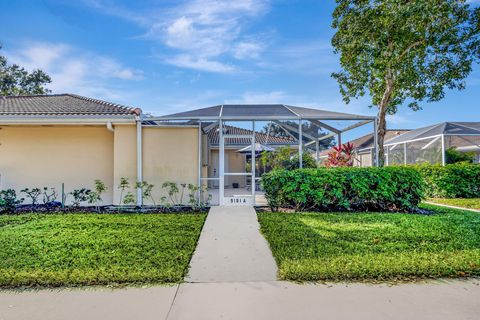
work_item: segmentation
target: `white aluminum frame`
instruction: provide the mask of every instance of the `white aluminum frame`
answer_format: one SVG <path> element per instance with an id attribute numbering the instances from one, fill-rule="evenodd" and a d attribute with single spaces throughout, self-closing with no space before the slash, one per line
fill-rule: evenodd
<path id="1" fill-rule="evenodd" d="M 255 158 L 255 123 L 258 121 L 270 121 L 276 123 L 284 131 L 298 142 L 299 162 L 299 167 L 303 168 L 303 152 L 304 148 L 312 144 L 316 144 L 316 159 L 319 160 L 319 142 L 334 136 L 341 136 L 342 133 L 373 122 L 374 126 L 375 151 L 375 165 L 378 165 L 378 140 L 377 117 L 361 116 L 353 116 L 347 119 L 341 119 L 333 117 L 325 117 L 321 119 L 307 118 L 303 118 L 298 115 L 298 118 L 286 117 L 278 117 L 274 116 L 253 118 L 250 116 L 226 117 L 222 116 L 223 110 L 222 104 L 219 117 L 195 117 L 189 118 L 167 117 L 150 117 L 146 120 L 153 121 L 173 121 L 198 120 L 198 131 L 198 169 L 199 201 L 201 201 L 202 195 L 202 183 L 205 181 L 219 181 L 219 205 L 224 205 L 225 193 L 225 176 L 241 175 L 246 176 L 251 176 L 251 183 L 253 202 L 255 205 L 255 198 L 256 184 L 260 177 L 256 177 Z M 250 135 L 232 135 L 224 134 L 224 123 L 227 121 L 252 121 L 252 173 L 246 173 L 225 172 L 225 139 L 232 138 L 250 138 Z M 213 122 L 209 127 L 215 127 L 218 123 L 219 131 L 219 178 L 202 177 L 202 154 L 203 150 L 202 143 L 202 122 Z M 334 132 L 318 138 L 303 133 L 302 125 L 304 120 L 310 121 L 315 125 L 323 129 L 329 130 Z M 343 129 L 336 129 L 318 120 L 354 121 L 358 119 L 358 122 Z M 284 124 L 278 122 L 281 121 L 298 121 L 298 130 L 289 127 L 289 129 L 295 132 L 299 135 L 298 139 L 286 129 Z M 303 144 L 303 136 L 312 141 Z"/>

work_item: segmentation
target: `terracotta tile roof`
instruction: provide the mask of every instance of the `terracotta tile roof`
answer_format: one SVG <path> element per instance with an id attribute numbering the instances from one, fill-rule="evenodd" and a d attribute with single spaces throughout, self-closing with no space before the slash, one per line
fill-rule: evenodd
<path id="1" fill-rule="evenodd" d="M 370 149 L 374 147 L 374 140 L 373 133 L 371 133 L 353 140 L 349 141 L 349 142 L 353 144 L 355 149 L 359 151 L 366 149 Z M 385 140 L 386 141 L 400 135 L 410 131 L 412 130 L 402 129 L 392 129 L 386 131 Z M 332 150 L 333 149 L 328 149 L 321 152 L 319 156 L 325 156 L 329 154 Z"/>
<path id="2" fill-rule="evenodd" d="M 267 134 L 256 132 L 256 142 L 261 144 L 274 145 L 293 145 L 297 142 L 290 138 L 287 138 L 268 136 L 268 142 L 267 139 Z M 252 130 L 231 126 L 225 125 L 226 134 L 235 135 L 252 135 Z M 219 145 L 219 134 L 218 125 L 208 131 L 207 136 L 209 141 L 211 145 Z M 231 145 L 251 145 L 251 139 L 245 138 L 229 138 L 227 143 Z"/>
<path id="3" fill-rule="evenodd" d="M 121 105 L 108 102 L 102 100 L 94 99 L 72 94 L 54 94 L 51 95 L 15 96 L 0 97 L 0 116 L 90 116 L 126 116 L 139 115 L 142 109 L 128 107 Z"/>

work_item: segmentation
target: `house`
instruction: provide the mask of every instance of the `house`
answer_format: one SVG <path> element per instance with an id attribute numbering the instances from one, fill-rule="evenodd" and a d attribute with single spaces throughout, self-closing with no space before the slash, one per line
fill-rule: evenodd
<path id="1" fill-rule="evenodd" d="M 368 167 L 372 166 L 372 161 L 374 153 L 375 147 L 374 139 L 374 135 L 375 134 L 371 133 L 350 141 L 349 141 L 354 147 L 355 154 L 354 159 L 354 166 L 363 167 Z M 386 131 L 385 140 L 388 140 L 401 135 L 410 131 L 411 130 L 405 129 L 391 129 Z M 329 153 L 334 150 L 330 148 L 321 152 L 319 158 L 320 163 L 323 163 L 327 158 Z"/>
<path id="2" fill-rule="evenodd" d="M 385 141 L 386 165 L 405 164 L 417 164 L 426 163 L 435 164 L 440 163 L 445 165 L 448 161 L 448 157 L 449 151 L 454 150 L 464 153 L 469 152 L 474 155 L 474 162 L 480 162 L 480 122 L 444 122 L 416 129 Z"/>
<path id="3" fill-rule="evenodd" d="M 341 134 L 349 130 L 368 124 L 375 126 L 375 117 L 335 112 L 280 104 L 260 105 L 220 105 L 158 117 L 144 115 L 141 109 L 130 107 L 72 94 L 0 97 L 0 189 L 13 189 L 19 192 L 24 188 L 47 187 L 68 193 L 81 188 L 93 188 L 94 180 L 98 179 L 104 182 L 109 190 L 101 197 L 105 205 L 120 203 L 121 191 L 118 187 L 121 178 L 127 178 L 132 186 L 128 191 L 136 193 L 137 205 L 151 204 L 149 199 L 142 199 L 142 190 L 133 188 L 135 182 L 146 181 L 154 185 L 153 198 L 158 200 L 167 193 L 161 186 L 166 182 L 174 182 L 178 184 L 190 184 L 207 188 L 207 193 L 200 192 L 196 196 L 216 195 L 217 204 L 254 204 L 260 177 L 257 168 L 257 146 L 265 149 L 288 145 L 298 150 L 300 167 L 304 149 L 314 149 L 318 153 L 321 140 Z M 285 133 L 286 139 L 258 131 L 262 122 L 279 126 Z M 301 130 L 306 121 L 311 125 L 332 131 L 326 135 L 316 136 Z M 346 120 L 351 125 L 337 129 L 334 124 Z M 184 195 L 184 204 L 188 197 Z"/>
<path id="4" fill-rule="evenodd" d="M 129 107 L 71 94 L 60 94 L 56 95 L 9 97 L 0 98 L 0 189 L 14 188 L 18 193 L 22 188 L 47 187 L 54 187 L 59 193 L 63 182 L 66 193 L 81 188 L 93 188 L 94 179 L 101 179 L 109 189 L 103 197 L 103 204 L 119 204 L 120 191 L 117 187 L 121 177 L 128 178 L 133 186 L 139 174 L 144 180 L 156 185 L 154 197 L 158 199 L 162 196 L 160 185 L 166 181 L 197 184 L 198 175 L 198 141 L 198 126 L 175 126 L 143 125 L 140 140 L 137 134 L 143 116 L 141 109 Z M 143 167 L 138 172 L 137 161 L 143 161 Z"/>

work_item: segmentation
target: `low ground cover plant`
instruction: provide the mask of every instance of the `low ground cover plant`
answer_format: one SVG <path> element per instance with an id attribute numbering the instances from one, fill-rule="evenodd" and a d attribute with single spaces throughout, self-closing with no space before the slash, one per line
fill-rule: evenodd
<path id="1" fill-rule="evenodd" d="M 183 279 L 200 233 L 206 214 L 167 214 L 157 215 L 135 214 L 78 214 L 38 214 L 6 215 L 0 216 L 0 287 L 6 288 L 21 287 L 40 287 L 95 285 L 106 285 L 179 282 Z"/>
<path id="2" fill-rule="evenodd" d="M 480 164 L 474 164 L 463 162 L 459 163 L 443 165 L 423 165 L 415 166 L 423 177 L 426 185 L 425 191 L 427 197 L 438 198 L 480 198 Z"/>
<path id="3" fill-rule="evenodd" d="M 274 170 L 262 176 L 262 185 L 265 191 L 265 195 L 269 205 L 273 211 L 277 211 L 280 207 L 292 208 L 298 211 L 312 210 L 317 211 L 362 211 L 366 210 L 409 211 L 415 210 L 422 199 L 424 188 L 423 181 L 418 171 L 413 168 L 405 167 L 361 168 L 351 167 L 303 169 L 289 171 L 285 170 Z"/>
<path id="4" fill-rule="evenodd" d="M 288 213 L 262 212 L 258 214 L 262 232 L 268 241 L 279 268 L 279 277 L 284 280 L 301 281 L 342 281 L 346 280 L 375 281 L 409 280 L 421 278 L 459 277 L 480 276 L 480 217 L 478 213 L 438 207 L 421 205 L 435 214 L 429 215 L 422 215 L 395 213 Z"/>

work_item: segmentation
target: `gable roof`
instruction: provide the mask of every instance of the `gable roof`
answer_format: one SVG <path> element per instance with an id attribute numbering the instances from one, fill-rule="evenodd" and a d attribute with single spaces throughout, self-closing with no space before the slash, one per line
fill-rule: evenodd
<path id="1" fill-rule="evenodd" d="M 55 116 L 124 116 L 129 117 L 141 115 L 141 109 L 137 108 L 133 108 L 97 99 L 94 99 L 72 94 L 53 94 L 50 95 L 13 96 L 0 97 L 0 116 L 46 116 L 44 117 Z"/>
<path id="2" fill-rule="evenodd" d="M 442 122 L 444 123 L 435 124 L 430 126 L 419 128 L 390 139 L 385 141 L 385 145 L 389 145 L 407 142 L 413 140 L 419 140 L 444 134 L 447 135 L 480 135 L 480 122 Z"/>
<path id="3" fill-rule="evenodd" d="M 255 142 L 265 145 L 293 145 L 298 143 L 291 138 L 288 138 L 269 136 L 267 134 L 256 131 L 255 134 Z M 227 125 L 223 125 L 226 134 L 233 135 L 252 135 L 252 130 Z M 207 132 L 207 137 L 210 144 L 214 146 L 219 146 L 219 132 L 218 125 L 216 125 Z M 251 139 L 247 138 L 228 138 L 228 144 L 237 146 L 246 145 L 251 145 Z"/>
<path id="4" fill-rule="evenodd" d="M 374 120 L 376 117 L 342 113 L 310 108 L 299 107 L 281 104 L 225 104 L 183 112 L 168 115 L 156 118 L 156 120 L 215 120 L 222 119 L 226 120 L 231 119 L 237 120 L 242 119 L 254 120 L 263 119 L 263 120 L 272 118 L 276 120 L 311 119 L 336 120 Z"/>

